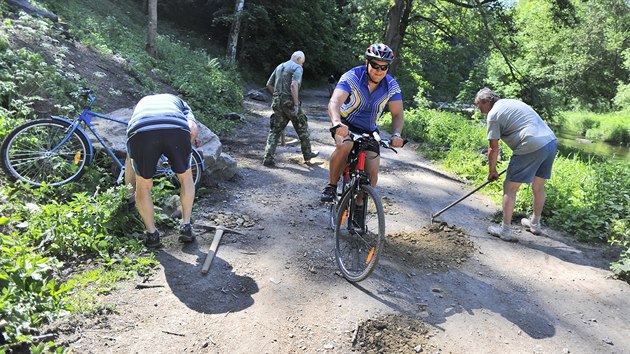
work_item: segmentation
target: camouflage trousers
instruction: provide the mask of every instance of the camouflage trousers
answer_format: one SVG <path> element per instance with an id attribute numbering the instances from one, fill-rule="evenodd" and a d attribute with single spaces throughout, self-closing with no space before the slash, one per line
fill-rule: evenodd
<path id="1" fill-rule="evenodd" d="M 272 103 L 272 108 L 274 112 L 271 116 L 270 121 L 270 128 L 265 149 L 264 161 L 273 161 L 277 145 L 283 132 L 290 121 L 296 131 L 301 144 L 301 150 L 305 160 L 310 159 L 311 153 L 310 132 L 308 128 L 308 123 L 307 118 L 300 105 L 297 116 L 294 115 L 292 101 L 285 101 L 281 103 L 275 97 Z"/>

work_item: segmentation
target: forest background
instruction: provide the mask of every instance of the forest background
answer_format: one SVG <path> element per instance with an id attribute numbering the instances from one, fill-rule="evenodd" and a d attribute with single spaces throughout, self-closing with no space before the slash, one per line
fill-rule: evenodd
<path id="1" fill-rule="evenodd" d="M 479 183 L 487 176 L 486 157 L 481 153 L 486 145 L 483 118 L 471 110 L 475 92 L 484 86 L 492 87 L 500 96 L 521 99 L 534 107 L 557 133 L 567 129 L 580 132 L 584 137 L 626 147 L 630 144 L 630 2 L 622 0 L 466 0 L 233 0 L 31 1 L 34 6 L 55 16 L 30 16 L 15 12 L 15 0 L 0 0 L 3 16 L 0 32 L 0 139 L 23 121 L 52 114 L 71 115 L 83 106 L 76 89 L 94 83 L 65 62 L 64 46 L 53 44 L 70 39 L 118 59 L 131 74 L 137 91 L 121 93 L 115 86 L 98 93 L 100 109 L 116 109 L 123 95 L 136 99 L 169 84 L 189 102 L 204 124 L 220 135 L 238 128 L 223 114 L 241 110 L 243 95 L 250 89 L 262 89 L 271 70 L 298 49 L 306 52 L 304 86 L 325 86 L 326 78 L 362 64 L 364 50 L 370 43 L 385 42 L 398 54 L 391 71 L 402 87 L 406 110 L 405 136 L 422 142 L 422 153 L 463 178 Z M 144 253 L 139 243 L 121 236 L 127 224 L 140 221 L 122 209 L 125 194 L 123 188 L 111 188 L 110 174 L 95 169 L 74 185 L 34 190 L 2 180 L 0 213 L 2 255 L 0 281 L 3 290 L 0 307 L 4 349 L 19 345 L 45 345 L 33 339 L 38 327 L 64 311 L 99 311 L 91 305 L 92 296 L 118 279 L 146 272 L 155 264 L 155 257 Z M 550 181 L 544 218 L 549 225 L 587 242 L 606 242 L 620 251 L 619 260 L 610 265 L 615 276 L 630 280 L 630 169 L 628 162 L 563 150 L 553 173 L 564 177 Z M 520 191 L 515 218 L 529 214 L 530 189 Z M 79 267 L 87 259 L 97 266 L 87 271 L 62 271 L 70 265 Z M 42 43 L 40 50 L 22 46 L 28 37 Z M 493 184 L 486 191 L 500 200 L 500 184 Z M 72 212 L 76 221 L 69 224 L 62 216 Z M 502 162 L 509 160 L 509 149 L 503 146 Z M 51 236 L 50 229 L 61 230 Z"/>

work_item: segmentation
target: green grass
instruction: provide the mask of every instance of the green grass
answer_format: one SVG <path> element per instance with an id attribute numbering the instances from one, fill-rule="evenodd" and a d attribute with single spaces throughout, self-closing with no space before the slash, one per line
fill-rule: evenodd
<path id="1" fill-rule="evenodd" d="M 608 142 L 614 145 L 630 146 L 630 111 L 625 111 L 606 113 L 581 112 L 577 111 L 563 112 L 564 123 L 561 129 L 576 133 L 586 138 L 591 140 Z"/>

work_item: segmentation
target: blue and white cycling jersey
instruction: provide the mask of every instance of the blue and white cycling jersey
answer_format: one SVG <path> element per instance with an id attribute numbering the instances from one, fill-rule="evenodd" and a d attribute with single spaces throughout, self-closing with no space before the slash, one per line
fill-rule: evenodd
<path id="1" fill-rule="evenodd" d="M 370 94 L 369 90 L 367 69 L 364 65 L 353 68 L 344 74 L 339 81 L 336 87 L 348 92 L 350 95 L 344 104 L 340 108 L 342 119 L 356 127 L 366 131 L 375 131 L 378 129 L 376 122 L 382 115 L 388 102 L 402 100 L 402 96 L 400 88 L 395 79 L 388 74 L 379 84 L 377 88 Z"/>

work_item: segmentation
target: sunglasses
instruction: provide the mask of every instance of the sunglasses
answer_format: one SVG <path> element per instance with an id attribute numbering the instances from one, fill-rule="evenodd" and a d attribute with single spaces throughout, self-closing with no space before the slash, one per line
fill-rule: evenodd
<path id="1" fill-rule="evenodd" d="M 377 64 L 372 61 L 368 61 L 369 65 L 374 69 L 376 70 L 380 69 L 382 71 L 386 71 L 389 69 L 390 65 L 390 64 L 381 65 Z"/>

